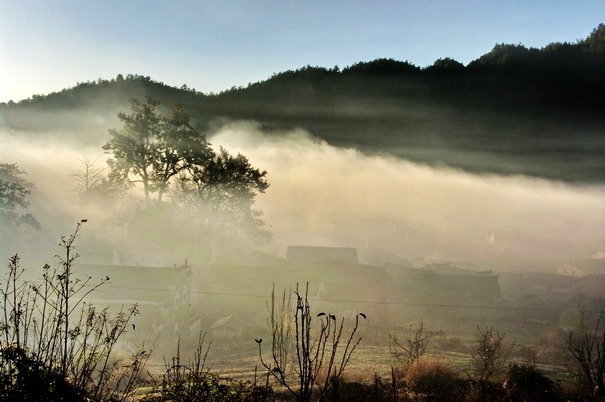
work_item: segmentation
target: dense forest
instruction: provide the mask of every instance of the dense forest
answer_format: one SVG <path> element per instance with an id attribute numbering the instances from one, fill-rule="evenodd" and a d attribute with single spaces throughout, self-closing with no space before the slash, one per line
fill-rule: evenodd
<path id="1" fill-rule="evenodd" d="M 192 121 L 199 129 L 206 130 L 218 122 L 243 119 L 257 121 L 267 131 L 278 133 L 291 128 L 302 128 L 333 145 L 356 148 L 366 153 L 385 153 L 424 163 L 446 165 L 474 172 L 526 175 L 573 182 L 595 183 L 603 181 L 605 165 L 605 97 L 605 25 L 600 24 L 585 39 L 570 43 L 552 43 L 542 48 L 528 48 L 520 44 L 497 44 L 491 51 L 466 65 L 449 58 L 441 58 L 428 67 L 420 68 L 410 63 L 388 58 L 358 63 L 341 69 L 310 66 L 275 74 L 266 80 L 215 94 L 204 94 L 186 86 L 175 88 L 141 75 L 122 75 L 110 80 L 100 79 L 47 95 L 35 95 L 29 99 L 0 105 L 4 129 L 32 133 L 73 130 L 80 141 L 91 141 L 98 132 L 90 129 L 90 121 L 106 121 L 98 117 L 115 118 L 116 112 L 127 107 L 129 98 L 149 95 L 160 100 L 167 110 L 178 100 L 191 114 Z M 106 133 L 108 127 L 99 123 L 99 133 Z"/>

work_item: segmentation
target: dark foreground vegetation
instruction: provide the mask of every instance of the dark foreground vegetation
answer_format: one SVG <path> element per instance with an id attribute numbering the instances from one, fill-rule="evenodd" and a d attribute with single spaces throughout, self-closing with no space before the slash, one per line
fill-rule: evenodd
<path id="1" fill-rule="evenodd" d="M 269 340 L 257 339 L 259 363 L 255 369 L 254 379 L 245 381 L 226 378 L 213 370 L 207 359 L 211 344 L 202 332 L 193 351 L 182 354 L 178 345 L 176 354 L 161 372 L 153 373 L 146 368 L 153 350 L 143 346 L 127 355 L 120 348 L 120 339 L 135 326 L 130 323 L 138 313 L 137 305 L 115 312 L 99 308 L 87 302 L 87 296 L 105 284 L 109 278 L 97 282 L 75 277 L 72 272 L 77 259 L 76 241 L 86 220 L 81 220 L 72 235 L 61 237 L 57 269 L 46 265 L 43 269 L 41 282 L 23 281 L 19 255 L 10 259 L 7 272 L 1 284 L 1 301 L 4 313 L 1 318 L 0 381 L 0 400 L 43 401 L 261 401 L 511 401 L 523 400 L 540 401 L 605 401 L 605 330 L 601 322 L 602 313 L 585 312 L 581 323 L 562 340 L 572 376 L 566 381 L 554 380 L 543 374 L 536 363 L 536 352 L 525 348 L 515 352 L 516 346 L 505 343 L 505 335 L 490 327 L 477 327 L 473 339 L 466 348 L 470 357 L 467 370 L 461 371 L 429 353 L 432 341 L 440 336 L 440 332 L 427 329 L 422 321 L 403 333 L 390 335 L 389 354 L 397 359 L 388 377 L 368 373 L 358 380 L 348 379 L 346 370 L 362 339 L 366 314 L 358 313 L 352 322 L 328 313 L 312 311 L 308 295 L 308 286 L 279 296 L 273 292 L 269 306 Z"/>
<path id="2" fill-rule="evenodd" d="M 422 68 L 403 61 L 383 59 L 357 63 L 341 69 L 309 66 L 275 74 L 267 80 L 215 94 L 204 94 L 188 87 L 175 88 L 141 75 L 119 75 L 113 79 L 100 79 L 47 95 L 36 95 L 29 99 L 0 105 L 0 109 L 6 129 L 29 134 L 72 131 L 72 139 L 94 145 L 111 125 L 106 124 L 119 110 L 125 110 L 131 97 L 142 99 L 149 96 L 159 100 L 167 108 L 178 101 L 189 111 L 196 128 L 206 132 L 223 123 L 236 120 L 252 120 L 276 135 L 295 128 L 302 128 L 335 146 L 352 147 L 371 153 L 385 153 L 424 163 L 449 165 L 469 171 L 505 174 L 519 174 L 575 182 L 602 182 L 605 165 L 605 118 L 602 111 L 605 107 L 605 25 L 601 24 L 585 38 L 574 43 L 552 43 L 540 48 L 528 48 L 520 44 L 498 44 L 488 53 L 465 65 L 446 57 Z"/>

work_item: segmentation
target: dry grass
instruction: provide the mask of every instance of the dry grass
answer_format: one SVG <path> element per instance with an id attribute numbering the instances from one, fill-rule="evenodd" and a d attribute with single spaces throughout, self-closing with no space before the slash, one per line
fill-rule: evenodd
<path id="1" fill-rule="evenodd" d="M 342 397 L 355 390 L 355 395 L 364 392 L 371 395 L 379 381 L 387 392 L 392 391 L 392 369 L 395 369 L 395 378 L 400 400 L 405 400 L 406 394 L 402 384 L 404 380 L 418 383 L 413 374 L 427 383 L 434 382 L 436 391 L 431 391 L 430 397 L 439 400 L 435 392 L 449 384 L 451 379 L 466 380 L 471 358 L 470 353 L 473 337 L 472 329 L 458 328 L 454 335 L 445 335 L 434 338 L 423 363 L 408 374 L 407 379 L 398 361 L 389 353 L 388 336 L 385 331 L 367 328 L 362 341 L 351 358 L 340 387 Z M 259 364 L 258 349 L 253 336 L 244 336 L 240 338 L 215 340 L 208 356 L 208 363 L 211 368 L 211 372 L 225 378 L 254 383 L 264 386 L 267 382 L 267 371 Z M 537 367 L 552 380 L 560 378 L 560 374 L 567 372 L 566 366 L 560 362 L 538 353 Z M 515 342 L 522 341 L 535 350 L 537 341 L 549 337 L 550 342 L 544 344 L 550 346 L 555 343 L 556 337 L 544 331 L 537 331 L 542 337 L 529 337 L 525 328 L 518 329 L 516 334 L 509 326 L 510 339 Z M 415 388 L 415 392 L 410 393 L 409 397 L 414 397 L 418 400 L 427 399 L 426 395 L 421 392 L 422 388 Z M 285 398 L 288 393 L 280 392 L 280 388 L 271 378 L 269 383 L 277 394 Z M 186 357 L 188 352 L 182 349 L 181 354 Z M 163 363 L 156 363 L 156 367 L 163 368 Z"/>
<path id="2" fill-rule="evenodd" d="M 406 372 L 403 379 L 411 389 L 417 389 L 421 390 L 430 388 L 435 389 L 451 387 L 458 377 L 456 373 L 447 365 L 445 363 L 435 359 L 423 358 L 413 363 Z"/>

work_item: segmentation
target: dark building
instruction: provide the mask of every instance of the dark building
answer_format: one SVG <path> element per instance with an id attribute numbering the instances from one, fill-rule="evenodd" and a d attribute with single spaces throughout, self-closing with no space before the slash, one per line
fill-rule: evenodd
<path id="1" fill-rule="evenodd" d="M 288 246 L 287 251 L 287 259 L 289 262 L 308 263 L 333 263 L 358 264 L 357 248 L 339 247 L 300 246 Z"/>

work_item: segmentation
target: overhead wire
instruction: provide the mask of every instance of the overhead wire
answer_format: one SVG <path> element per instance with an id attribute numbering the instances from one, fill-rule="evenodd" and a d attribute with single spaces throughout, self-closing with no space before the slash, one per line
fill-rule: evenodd
<path id="1" fill-rule="evenodd" d="M 523 311 L 554 312 L 558 313 L 565 312 L 592 313 L 598 313 L 603 311 L 563 308 L 545 308 L 533 307 L 511 306 L 496 306 L 463 304 L 433 303 L 422 302 L 369 300 L 351 299 L 319 298 L 309 297 L 310 301 L 315 301 L 341 303 L 349 303 L 398 306 L 421 307 L 468 309 L 501 310 L 510 311 Z M 271 295 L 248 294 L 244 293 L 225 292 L 202 290 L 190 290 L 188 293 L 194 294 L 236 297 L 245 297 L 271 300 Z M 150 288 L 121 286 L 105 285 L 104 288 L 166 292 L 177 293 L 179 290 L 162 288 Z"/>

